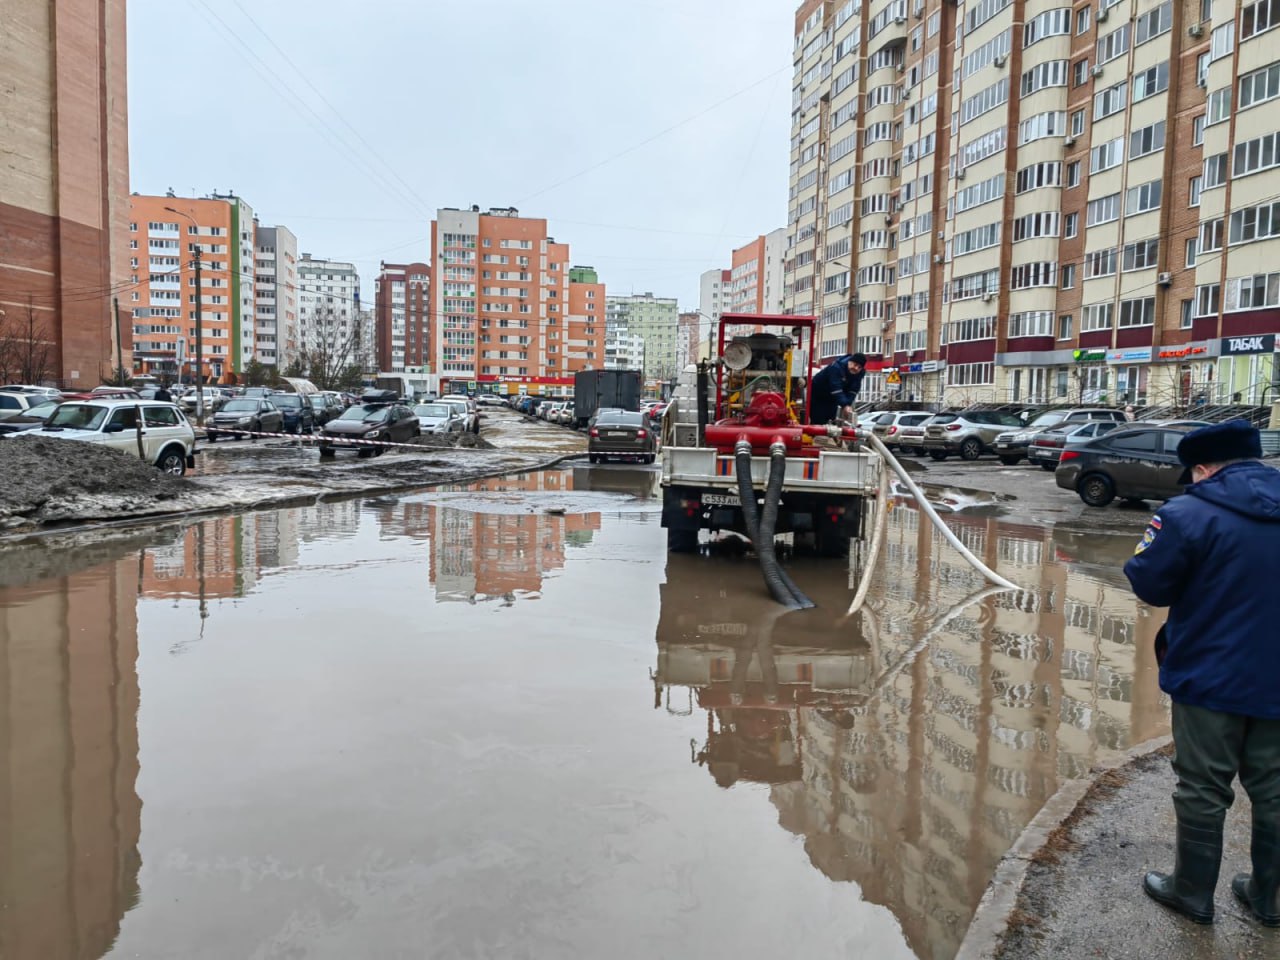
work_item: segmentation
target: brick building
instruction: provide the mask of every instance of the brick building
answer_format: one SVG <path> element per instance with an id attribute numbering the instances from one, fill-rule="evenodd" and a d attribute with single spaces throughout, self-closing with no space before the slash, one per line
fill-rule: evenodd
<path id="1" fill-rule="evenodd" d="M 377 368 L 385 372 L 404 372 L 407 368 L 421 369 L 430 360 L 429 329 L 429 266 L 423 263 L 391 264 L 383 262 L 375 285 L 375 320 Z"/>
<path id="2" fill-rule="evenodd" d="M 788 311 L 821 317 L 823 354 L 831 357 L 850 342 L 873 358 L 867 389 L 884 389 L 883 368 L 898 367 L 908 396 L 952 403 L 991 400 L 1098 400 L 1160 403 L 1268 397 L 1275 374 L 1273 334 L 1280 330 L 1280 274 L 1270 271 L 1280 253 L 1280 160 L 1267 104 L 1280 96 L 1280 66 L 1266 38 L 1280 20 L 1277 4 L 1196 0 L 1106 0 L 1041 9 L 1019 0 L 984 0 L 957 5 L 941 0 L 809 0 L 797 10 L 785 296 Z"/>
<path id="3" fill-rule="evenodd" d="M 0 32 L 0 53 L 6 84 L 0 140 L 5 158 L 0 170 L 0 335 L 18 325 L 51 345 L 47 379 L 65 387 L 95 387 L 116 365 L 116 339 L 111 300 L 127 290 L 128 156 L 125 0 L 67 0 L 54 3 L 5 3 Z M 129 367 L 128 315 L 123 310 L 123 366 Z"/>

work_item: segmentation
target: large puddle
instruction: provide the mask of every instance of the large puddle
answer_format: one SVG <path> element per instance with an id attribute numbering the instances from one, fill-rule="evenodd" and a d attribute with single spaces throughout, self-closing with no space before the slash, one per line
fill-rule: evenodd
<path id="1" fill-rule="evenodd" d="M 755 563 L 729 552 L 667 559 L 653 471 L 583 467 L 432 492 L 222 518 L 68 548 L 27 547 L 0 552 L 0 958 L 15 960 L 112 957 L 756 957 L 778 955 L 951 958 L 998 859 L 1061 780 L 1084 774 L 1096 759 L 1162 732 L 1167 720 L 1150 649 L 1161 614 L 1138 606 L 1119 571 L 1133 536 L 1078 535 L 959 512 L 947 520 L 973 550 L 1028 590 L 991 595 L 909 504 L 894 509 L 868 608 L 847 617 L 857 578 L 846 565 L 799 559 L 791 572 L 819 609 L 781 614 L 767 599 Z"/>

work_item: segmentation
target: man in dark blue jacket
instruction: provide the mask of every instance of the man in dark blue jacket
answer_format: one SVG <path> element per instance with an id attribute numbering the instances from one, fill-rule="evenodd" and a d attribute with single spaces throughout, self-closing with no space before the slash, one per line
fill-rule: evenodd
<path id="1" fill-rule="evenodd" d="M 866 357 L 862 352 L 839 357 L 813 377 L 809 418 L 810 424 L 826 424 L 842 413 L 848 418 L 851 414 L 851 407 L 860 389 L 865 373 Z"/>
<path id="2" fill-rule="evenodd" d="M 1237 774 L 1252 803 L 1252 874 L 1238 874 L 1231 884 L 1235 894 L 1266 926 L 1280 926 L 1280 587 L 1274 574 L 1280 553 L 1280 471 L 1262 463 L 1258 430 L 1241 420 L 1191 430 L 1177 445 L 1187 494 L 1171 499 L 1152 520 L 1124 570 L 1140 600 L 1171 609 L 1157 641 L 1161 688 L 1171 697 L 1176 787 L 1173 797 L 1177 821 L 1176 860 L 1172 874 L 1147 873 L 1143 887 L 1152 898 L 1199 923 L 1212 923 L 1225 816 L 1233 801 L 1232 781 Z"/>

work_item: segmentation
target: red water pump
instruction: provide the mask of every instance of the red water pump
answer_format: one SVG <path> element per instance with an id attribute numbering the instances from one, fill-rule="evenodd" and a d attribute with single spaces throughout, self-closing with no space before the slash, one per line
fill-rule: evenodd
<path id="1" fill-rule="evenodd" d="M 780 441 L 785 445 L 789 456 L 817 457 L 820 449 L 813 445 L 813 438 L 819 436 L 842 440 L 853 440 L 855 435 L 853 429 L 801 424 L 792 417 L 783 394 L 772 391 L 757 391 L 752 396 L 746 409 L 741 416 L 721 420 L 707 426 L 705 430 L 705 442 L 716 447 L 719 454 L 733 454 L 735 445 L 739 439 L 746 439 L 751 443 L 753 456 L 768 456 L 772 443 Z"/>

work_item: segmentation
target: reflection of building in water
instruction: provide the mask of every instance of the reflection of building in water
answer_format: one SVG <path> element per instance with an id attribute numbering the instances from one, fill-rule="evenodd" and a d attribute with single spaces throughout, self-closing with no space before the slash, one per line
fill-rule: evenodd
<path id="1" fill-rule="evenodd" d="M 692 573 L 668 569 L 658 636 L 658 683 L 691 685 L 708 714 L 709 739 L 699 755 L 722 785 L 736 777 L 767 781 L 783 827 L 801 836 L 814 865 L 833 879 L 858 882 L 866 900 L 890 906 L 919 956 L 952 956 L 997 861 L 1061 780 L 1086 772 L 1099 751 L 1120 748 L 1162 732 L 1166 712 L 1157 692 L 1152 644 L 1159 619 L 1142 615 L 1119 570 L 1119 556 L 1055 564 L 1061 552 L 1048 529 L 1000 524 L 995 519 L 953 515 L 947 521 L 972 551 L 1031 592 L 997 594 L 966 607 L 933 634 L 919 655 L 902 657 L 947 611 L 981 586 L 976 576 L 912 509 L 898 508 L 892 512 L 869 618 L 857 618 L 848 629 L 863 632 L 873 659 L 860 676 L 876 679 L 874 696 L 851 682 L 845 691 L 827 690 L 815 703 L 790 693 L 788 671 L 780 657 L 760 677 L 776 670 L 775 691 L 731 688 L 735 643 L 673 621 L 667 606 L 689 607 Z M 703 574 L 700 602 L 758 593 L 756 579 L 711 586 Z M 830 643 L 837 637 L 790 629 L 780 619 L 773 632 L 771 650 L 781 651 L 786 642 Z M 745 726 L 734 716 L 727 728 L 721 711 L 757 704 L 783 716 Z M 705 656 L 707 671 L 669 671 L 679 657 Z M 849 591 L 817 600 L 821 608 L 840 611 L 849 604 Z M 797 581 L 808 590 L 815 567 L 798 572 Z"/>
<path id="2" fill-rule="evenodd" d="M 141 802 L 134 789 L 138 774 L 137 563 L 132 557 L 34 587 L 0 588 L 0 905 L 0 957 L 70 960 L 100 957 L 116 939 L 122 916 L 137 901 Z"/>

